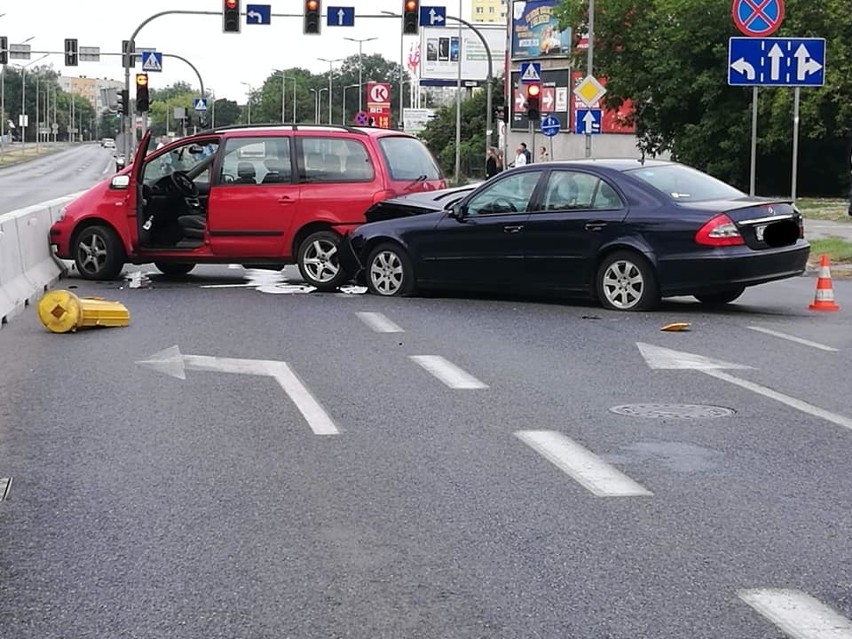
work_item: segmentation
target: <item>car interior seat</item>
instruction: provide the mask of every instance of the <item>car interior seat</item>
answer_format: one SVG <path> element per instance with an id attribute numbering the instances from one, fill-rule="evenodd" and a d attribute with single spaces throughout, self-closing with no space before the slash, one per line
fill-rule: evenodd
<path id="1" fill-rule="evenodd" d="M 241 184 L 256 184 L 256 174 L 254 165 L 249 162 L 239 162 L 237 169 L 237 179 L 234 183 Z"/>
<path id="2" fill-rule="evenodd" d="M 346 158 L 345 165 L 345 173 L 347 178 L 357 180 L 368 179 L 370 175 L 370 167 L 367 158 L 351 155 Z"/>
<path id="3" fill-rule="evenodd" d="M 267 172 L 262 181 L 261 184 L 280 183 L 289 182 L 289 172 L 284 161 L 277 159 L 270 159 L 265 162 L 265 167 Z"/>

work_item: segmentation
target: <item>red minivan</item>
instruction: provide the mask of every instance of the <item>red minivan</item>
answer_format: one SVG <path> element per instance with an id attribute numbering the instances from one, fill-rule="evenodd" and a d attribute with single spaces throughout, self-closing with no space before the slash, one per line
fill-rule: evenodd
<path id="1" fill-rule="evenodd" d="M 403 194 L 443 188 L 447 185 L 431 153 L 416 137 L 387 129 L 301 124 L 226 127 L 183 138 L 154 151 L 149 133 L 141 142 L 132 164 L 108 181 L 95 186 L 67 206 L 62 217 L 50 230 L 50 241 L 59 258 L 74 260 L 81 277 L 94 280 L 115 279 L 126 263 L 153 263 L 166 275 L 186 275 L 199 263 L 237 263 L 277 269 L 296 262 L 306 283 L 326 291 L 337 287 L 345 276 L 337 260 L 337 243 L 344 232 L 365 222 L 364 213 L 374 203 Z"/>

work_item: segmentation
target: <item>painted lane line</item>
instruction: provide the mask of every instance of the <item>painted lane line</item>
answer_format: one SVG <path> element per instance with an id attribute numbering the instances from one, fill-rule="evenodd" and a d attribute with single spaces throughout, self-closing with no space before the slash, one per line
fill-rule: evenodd
<path id="1" fill-rule="evenodd" d="M 386 317 L 383 313 L 377 312 L 356 312 L 356 315 L 370 328 L 374 331 L 380 333 L 401 333 L 405 331 L 395 323 Z"/>
<path id="2" fill-rule="evenodd" d="M 852 622 L 818 600 L 798 590 L 772 589 L 752 589 L 738 591 L 738 596 L 756 611 L 777 626 L 793 639 L 852 639 Z"/>
<path id="3" fill-rule="evenodd" d="M 307 387 L 287 364 L 282 362 L 270 367 L 271 373 L 302 414 L 315 435 L 336 435 L 340 432 L 335 423 Z"/>
<path id="4" fill-rule="evenodd" d="M 410 356 L 410 359 L 419 365 L 450 388 L 467 390 L 482 389 L 488 388 L 488 386 L 441 356 L 422 355 L 420 356 Z"/>
<path id="5" fill-rule="evenodd" d="M 7 478 L 0 478 L 0 502 L 5 501 L 8 497 L 11 488 L 12 480 L 12 476 Z"/>
<path id="6" fill-rule="evenodd" d="M 515 436 L 586 488 L 595 495 L 605 497 L 636 496 L 650 496 L 654 494 L 629 477 L 605 462 L 595 454 L 560 433 L 553 431 L 516 431 Z"/>
<path id="7" fill-rule="evenodd" d="M 790 407 L 815 417 L 820 418 L 845 428 L 852 430 L 852 419 L 829 411 L 814 405 L 744 379 L 739 378 L 719 370 L 702 370 L 701 372 L 712 377 L 734 384 L 753 392 L 782 403 Z"/>
<path id="8" fill-rule="evenodd" d="M 803 345 L 828 352 L 838 352 L 838 349 L 815 342 L 780 332 L 774 330 L 756 326 L 747 326 L 748 329 Z"/>

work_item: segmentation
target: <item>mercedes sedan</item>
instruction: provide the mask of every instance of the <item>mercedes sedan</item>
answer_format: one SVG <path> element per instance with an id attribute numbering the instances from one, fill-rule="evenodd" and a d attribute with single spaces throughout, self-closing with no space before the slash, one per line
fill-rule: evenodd
<path id="1" fill-rule="evenodd" d="M 413 294 L 418 289 L 549 292 L 596 297 L 608 309 L 631 311 L 652 309 L 662 297 L 692 295 L 704 303 L 723 304 L 735 300 L 750 286 L 799 275 L 804 271 L 810 248 L 804 239 L 802 217 L 791 201 L 770 201 L 752 197 L 700 171 L 676 163 L 622 159 L 557 162 L 528 165 L 499 174 L 445 209 L 438 203 L 427 213 L 422 199 L 412 204 L 413 213 L 366 224 L 349 233 L 340 246 L 340 261 L 349 274 L 364 281 L 372 293 L 389 296 Z M 404 198 L 374 206 L 405 211 Z"/>

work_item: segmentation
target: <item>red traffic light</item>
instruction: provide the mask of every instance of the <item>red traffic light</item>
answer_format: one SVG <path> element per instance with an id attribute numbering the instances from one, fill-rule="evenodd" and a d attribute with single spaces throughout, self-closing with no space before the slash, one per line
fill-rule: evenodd
<path id="1" fill-rule="evenodd" d="M 407 0 L 405 6 L 405 10 L 410 11 L 415 11 L 417 8 L 417 1 L 415 0 Z"/>
<path id="2" fill-rule="evenodd" d="M 537 84 L 528 84 L 527 87 L 527 96 L 534 98 L 539 96 L 541 92 L 541 87 Z"/>
<path id="3" fill-rule="evenodd" d="M 307 0 L 306 5 L 306 9 L 309 11 L 316 11 L 318 8 L 318 4 L 317 0 Z"/>
<path id="4" fill-rule="evenodd" d="M 235 9 L 237 6 L 237 0 L 225 0 L 225 5 L 227 9 Z"/>

